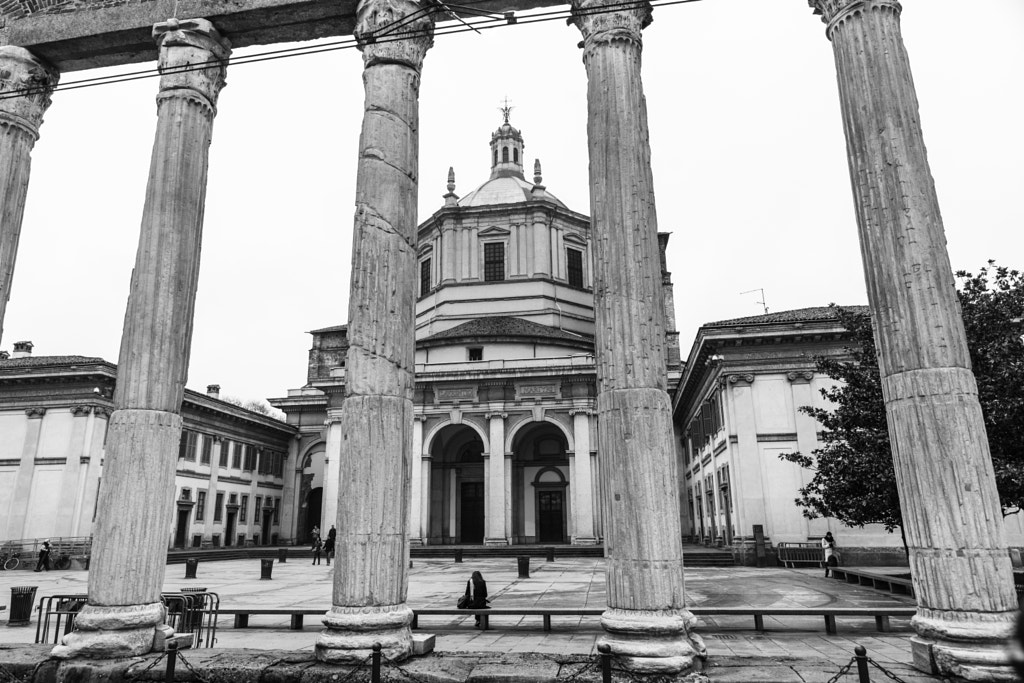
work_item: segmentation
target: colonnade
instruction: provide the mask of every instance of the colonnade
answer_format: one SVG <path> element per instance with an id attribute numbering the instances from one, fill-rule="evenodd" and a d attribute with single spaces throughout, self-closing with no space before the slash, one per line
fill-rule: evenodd
<path id="1" fill-rule="evenodd" d="M 916 98 L 899 27 L 900 4 L 895 0 L 809 0 L 825 21 L 834 50 L 853 187 L 897 472 L 919 603 L 914 650 L 919 665 L 949 675 L 996 679 L 1012 677 L 999 644 L 1010 632 L 1016 601 L 987 444 L 918 118 Z M 626 7 L 608 0 L 573 0 L 574 24 L 580 29 L 588 84 L 588 127 L 595 270 L 598 444 L 602 457 L 608 597 L 604 640 L 626 665 L 638 671 L 679 672 L 698 666 L 704 650 L 684 603 L 676 469 L 664 364 L 665 324 L 660 279 L 634 264 L 655 262 L 659 258 L 645 103 L 640 72 L 642 30 L 652 18 L 648 4 Z M 361 0 L 355 33 L 364 57 L 365 111 L 360 144 L 350 305 L 347 392 L 328 459 L 337 458 L 339 530 L 333 601 L 316 644 L 317 657 L 327 662 L 361 661 L 375 641 L 395 660 L 411 652 L 411 611 L 406 603 L 411 459 L 419 80 L 433 25 L 426 8 L 411 0 Z M 112 657 L 147 653 L 164 627 L 160 598 L 181 419 L 179 412 L 188 363 L 211 129 L 231 47 L 208 21 L 196 19 L 158 23 L 152 32 L 159 48 L 158 123 L 135 270 L 125 322 L 89 581 L 89 601 L 55 655 Z M 5 90 L 29 87 L 20 96 L 0 98 L 0 217 L 0 324 L 8 295 L 29 170 L 29 153 L 58 74 L 20 47 L 0 47 L 0 79 Z M 405 16 L 402 38 L 377 42 L 375 31 Z"/>

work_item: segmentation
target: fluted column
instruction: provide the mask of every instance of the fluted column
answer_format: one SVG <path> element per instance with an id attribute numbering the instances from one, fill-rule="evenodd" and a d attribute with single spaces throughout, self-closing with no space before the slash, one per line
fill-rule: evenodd
<path id="1" fill-rule="evenodd" d="M 624 10 L 610 0 L 573 0 L 574 21 L 584 36 L 584 58 L 588 79 L 588 131 L 591 209 L 595 246 L 595 284 L 598 444 L 605 462 L 602 466 L 608 609 L 602 617 L 603 639 L 629 668 L 639 671 L 673 673 L 699 667 L 704 645 L 688 631 L 697 620 L 684 608 L 682 552 L 678 510 L 678 483 L 670 402 L 666 391 L 665 322 L 646 110 L 640 73 L 642 28 L 651 21 L 650 5 L 642 4 Z"/>
<path id="2" fill-rule="evenodd" d="M 306 526 L 315 525 L 320 527 L 322 536 L 326 537 L 331 525 L 339 525 L 338 508 L 338 497 L 341 473 L 340 458 L 341 445 L 343 438 L 343 432 L 342 409 L 328 408 L 325 424 L 326 437 L 325 444 L 324 480 L 323 482 L 321 519 L 309 521 Z M 300 532 L 300 539 L 305 540 L 303 535 L 307 530 L 303 528 Z"/>
<path id="3" fill-rule="evenodd" d="M 134 656 L 152 649 L 155 629 L 164 622 L 164 609 L 160 599 L 166 561 L 167 532 L 172 524 L 175 470 L 181 430 L 180 408 L 187 375 L 199 265 L 209 148 L 218 95 L 223 85 L 230 47 L 207 20 L 172 20 L 153 26 L 153 36 L 159 46 L 160 89 L 157 98 L 158 119 L 138 249 L 122 337 L 113 412 L 110 419 L 88 583 L 88 603 L 75 621 L 76 630 L 52 651 L 55 656 Z M 206 69 L 185 70 L 195 64 L 210 64 Z"/>
<path id="4" fill-rule="evenodd" d="M 330 662 L 363 661 L 377 641 L 392 660 L 407 656 L 411 650 L 411 609 L 407 606 L 408 518 L 413 411 L 414 325 L 417 274 L 416 241 L 418 150 L 418 93 L 422 60 L 432 43 L 433 23 L 417 3 L 409 0 L 362 0 L 357 6 L 355 36 L 363 53 L 365 99 L 358 165 L 349 312 L 346 390 L 342 416 L 341 469 L 344 473 L 338 495 L 339 526 L 332 606 L 315 646 L 318 659 Z M 398 32 L 403 38 L 376 41 L 376 32 L 398 19 L 413 16 Z"/>
<path id="5" fill-rule="evenodd" d="M 32 148 L 39 135 L 39 130 L 44 114 L 51 102 L 51 95 L 59 79 L 59 73 L 23 48 L 14 46 L 1 46 L 0 51 L 0 340 L 2 335 L 6 306 L 9 300 L 29 180 Z"/>
<path id="6" fill-rule="evenodd" d="M 1018 607 L 988 443 L 959 308 L 935 188 L 926 155 L 913 80 L 900 29 L 901 4 L 895 0 L 813 0 L 809 3 L 824 19 L 834 52 L 852 184 L 896 475 L 919 610 L 912 623 L 918 635 L 912 640 L 915 665 L 944 675 L 980 680 L 1012 679 L 1004 643 L 1011 634 Z"/>

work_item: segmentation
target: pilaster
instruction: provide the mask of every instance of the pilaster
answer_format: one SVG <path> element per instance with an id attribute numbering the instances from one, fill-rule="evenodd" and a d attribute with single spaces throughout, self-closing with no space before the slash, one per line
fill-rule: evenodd
<path id="1" fill-rule="evenodd" d="M 432 43 L 433 25 L 428 8 L 410 0 L 363 0 L 357 5 L 354 35 L 363 54 L 365 98 L 357 177 L 348 331 L 350 344 L 346 365 L 346 397 L 343 402 L 340 465 L 344 475 L 337 494 L 338 517 L 345 521 L 338 529 L 332 605 L 316 644 L 317 659 L 332 663 L 365 661 L 374 643 L 381 643 L 385 656 L 398 661 L 411 653 L 411 610 L 406 603 L 408 579 L 409 468 L 413 417 L 413 385 L 416 282 L 416 221 L 418 180 L 418 94 L 422 60 Z M 405 20 L 393 37 L 395 20 Z"/>
<path id="2" fill-rule="evenodd" d="M 574 535 L 572 543 L 578 545 L 593 545 L 597 543 L 594 527 L 594 487 L 591 463 L 590 444 L 590 421 L 593 410 L 585 408 L 576 408 L 569 411 L 573 419 L 575 453 L 572 462 L 571 482 L 573 494 Z"/>
<path id="3" fill-rule="evenodd" d="M 418 546 L 425 545 L 425 540 L 422 534 L 422 500 L 423 492 L 422 488 L 423 424 L 426 418 L 422 415 L 414 415 L 412 429 L 412 449 L 410 465 L 411 479 L 410 487 L 411 491 L 410 516 L 409 531 L 411 544 Z"/>
<path id="4" fill-rule="evenodd" d="M 484 544 L 488 546 L 501 546 L 508 545 L 508 539 L 505 534 L 506 487 L 504 453 L 506 412 L 492 412 L 484 415 L 488 423 L 490 448 L 485 469 L 486 477 L 486 515 Z"/>
<path id="5" fill-rule="evenodd" d="M 307 529 L 318 526 L 325 534 L 332 524 L 338 525 L 338 497 L 341 473 L 341 454 L 343 435 L 343 427 L 342 410 L 337 408 L 329 408 L 327 418 L 324 424 L 325 433 L 324 474 L 322 497 L 321 520 L 307 520 Z M 305 533 L 306 529 L 299 530 L 300 537 Z"/>
<path id="6" fill-rule="evenodd" d="M 165 615 L 160 598 L 165 568 L 167 531 L 172 525 L 175 472 L 182 422 L 179 414 L 187 373 L 198 275 L 209 149 L 218 94 L 223 86 L 230 45 L 206 19 L 170 20 L 153 27 L 153 37 L 158 46 L 161 76 L 157 98 L 157 125 L 135 267 L 132 278 L 119 359 L 114 413 L 110 417 L 101 496 L 95 524 L 87 603 L 76 620 L 75 627 L 52 652 L 53 656 L 127 657 L 149 652 Z"/>
<path id="7" fill-rule="evenodd" d="M 1 46 L 0 51 L 0 91 L 5 97 L 0 100 L 0 339 L 2 335 L 5 310 L 9 300 L 30 174 L 31 151 L 37 138 L 44 114 L 51 102 L 51 95 L 59 79 L 59 72 L 23 48 L 14 46 Z M 19 91 L 17 96 L 8 96 Z"/>
<path id="8" fill-rule="evenodd" d="M 35 472 L 35 461 L 41 437 L 46 408 L 34 407 L 25 409 L 27 422 L 20 461 L 15 478 L 15 484 L 7 517 L 7 538 L 23 538 L 29 505 L 33 479 Z"/>
<path id="9" fill-rule="evenodd" d="M 1017 615 L 1017 601 L 989 448 L 955 289 L 937 197 L 927 158 L 913 80 L 900 29 L 901 4 L 895 0 L 812 0 L 810 4 L 823 18 L 833 48 L 861 246 L 898 488 L 919 610 L 912 623 L 918 635 L 912 642 L 915 664 L 929 673 L 974 680 L 1013 680 L 1005 643 L 1011 635 Z"/>
<path id="10" fill-rule="evenodd" d="M 690 630 L 697 620 L 684 607 L 682 555 L 677 474 L 670 401 L 666 391 L 665 320 L 660 273 L 649 269 L 660 261 L 646 110 L 640 70 L 642 28 L 651 21 L 651 7 L 646 3 L 625 8 L 608 0 L 574 0 L 573 21 L 583 34 L 583 58 L 588 78 L 588 131 L 591 207 L 595 254 L 594 289 L 595 293 L 598 441 L 603 458 L 605 543 L 609 608 L 601 619 L 607 633 L 602 639 L 625 667 L 638 672 L 677 673 L 700 668 L 705 646 Z"/>

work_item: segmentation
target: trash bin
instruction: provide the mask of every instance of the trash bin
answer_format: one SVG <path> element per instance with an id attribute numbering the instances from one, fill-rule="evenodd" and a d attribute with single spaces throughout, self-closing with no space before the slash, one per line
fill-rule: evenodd
<path id="1" fill-rule="evenodd" d="M 187 558 L 185 563 L 186 567 L 185 575 L 184 579 L 195 579 L 198 577 L 196 575 L 198 562 L 198 558 Z"/>
<path id="2" fill-rule="evenodd" d="M 554 562 L 554 557 L 555 549 L 552 547 L 546 547 L 546 562 Z"/>
<path id="3" fill-rule="evenodd" d="M 27 626 L 30 624 L 34 599 L 38 586 L 11 587 L 11 600 L 9 621 L 7 626 Z"/>
<path id="4" fill-rule="evenodd" d="M 530 578 L 530 556 L 517 556 L 518 570 L 519 578 Z"/>
<path id="5" fill-rule="evenodd" d="M 274 559 L 261 559 L 261 580 L 272 580 L 272 572 L 274 563 Z"/>
<path id="6" fill-rule="evenodd" d="M 463 563 L 463 551 L 460 547 L 459 549 L 455 549 L 454 554 L 454 559 L 455 563 Z"/>
<path id="7" fill-rule="evenodd" d="M 288 547 L 283 547 L 278 549 L 278 563 L 286 563 L 288 555 Z"/>

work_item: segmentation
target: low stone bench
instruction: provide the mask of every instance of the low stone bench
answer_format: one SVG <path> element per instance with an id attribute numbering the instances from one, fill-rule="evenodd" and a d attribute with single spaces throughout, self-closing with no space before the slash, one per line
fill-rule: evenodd
<path id="1" fill-rule="evenodd" d="M 754 616 L 755 631 L 764 631 L 764 616 L 824 616 L 826 631 L 829 635 L 837 633 L 836 617 L 874 617 L 877 630 L 884 632 L 890 631 L 889 617 L 911 618 L 916 614 L 917 610 L 915 606 L 873 607 L 837 607 L 833 608 L 813 607 L 773 607 L 763 608 L 741 607 L 708 607 L 694 606 L 687 609 L 696 616 Z"/>
<path id="2" fill-rule="evenodd" d="M 833 577 L 839 580 L 843 580 L 848 583 L 869 586 L 874 588 L 887 590 L 892 593 L 915 596 L 912 580 L 904 579 L 890 575 L 858 569 L 853 569 L 835 566 L 832 570 Z"/>
<path id="3" fill-rule="evenodd" d="M 915 606 L 864 607 L 724 607 L 688 606 L 688 610 L 696 616 L 753 616 L 755 631 L 765 631 L 764 616 L 822 616 L 828 634 L 837 634 L 837 617 L 874 617 L 877 630 L 884 632 L 890 631 L 889 617 L 904 618 L 914 617 L 917 611 Z M 543 631 L 550 631 L 552 617 L 601 616 L 606 608 L 585 608 L 552 607 L 548 608 L 496 608 L 488 609 L 414 608 L 411 629 L 419 628 L 419 616 L 480 616 L 482 630 L 490 629 L 489 618 L 495 616 L 542 616 Z M 248 628 L 250 615 L 290 615 L 292 630 L 302 630 L 305 615 L 323 616 L 328 609 L 306 609 L 284 608 L 279 609 L 241 608 L 218 610 L 219 615 L 234 615 L 234 628 Z"/>

